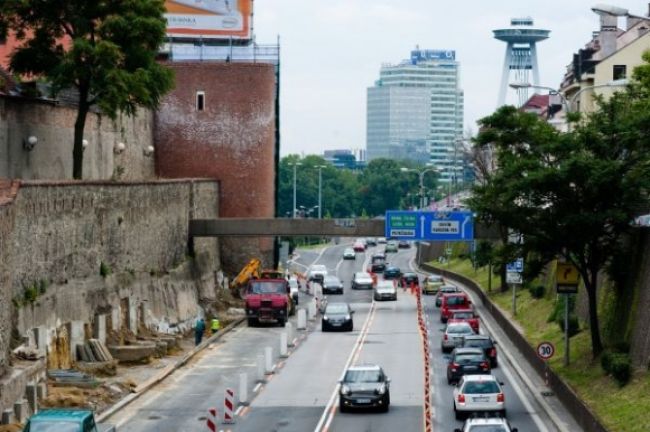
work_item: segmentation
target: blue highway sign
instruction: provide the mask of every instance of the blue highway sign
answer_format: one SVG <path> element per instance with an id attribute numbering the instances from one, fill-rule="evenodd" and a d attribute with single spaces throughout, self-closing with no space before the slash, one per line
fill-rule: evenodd
<path id="1" fill-rule="evenodd" d="M 469 212 L 425 211 L 387 211 L 385 222 L 385 237 L 399 240 L 457 241 L 472 241 L 474 237 L 474 227 L 473 214 Z"/>
<path id="2" fill-rule="evenodd" d="M 507 272 L 511 272 L 522 273 L 524 269 L 524 263 L 523 258 L 519 258 L 514 261 L 507 264 L 506 268 Z"/>

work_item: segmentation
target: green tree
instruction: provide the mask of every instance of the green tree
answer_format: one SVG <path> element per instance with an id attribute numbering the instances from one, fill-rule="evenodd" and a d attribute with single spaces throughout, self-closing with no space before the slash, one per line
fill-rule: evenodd
<path id="1" fill-rule="evenodd" d="M 559 254 L 574 263 L 581 274 L 589 300 L 589 315 L 593 356 L 597 356 L 603 349 L 599 326 L 596 291 L 599 274 L 622 248 L 622 236 L 628 231 L 641 197 L 647 197 L 646 192 L 650 186 L 650 112 L 648 86 L 642 83 L 599 103 L 598 110 L 577 123 L 571 133 L 561 133 L 532 114 L 524 113 L 512 107 L 504 107 L 480 121 L 482 132 L 477 136 L 476 145 L 480 147 L 492 146 L 495 150 L 499 168 L 488 177 L 484 184 L 475 187 L 471 205 L 483 220 L 511 228 L 523 234 L 525 241 L 522 253 L 535 252 L 536 258 L 547 262 Z"/>
<path id="2" fill-rule="evenodd" d="M 23 44 L 12 53 L 10 67 L 14 73 L 45 78 L 51 83 L 53 96 L 66 89 L 75 88 L 78 92 L 78 108 L 74 131 L 73 162 L 73 178 L 81 179 L 83 175 L 83 135 L 88 112 L 95 104 L 104 113 L 114 119 L 120 111 L 130 116 L 134 114 L 138 106 L 157 108 L 162 96 L 173 87 L 173 74 L 169 69 L 156 62 L 156 55 L 165 35 L 164 0 L 126 0 L 104 1 L 70 0 L 0 0 L 0 36 L 11 30 Z"/>

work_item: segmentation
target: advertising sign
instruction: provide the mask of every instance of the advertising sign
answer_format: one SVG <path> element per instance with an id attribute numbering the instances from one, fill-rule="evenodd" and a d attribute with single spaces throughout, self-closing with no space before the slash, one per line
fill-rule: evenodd
<path id="1" fill-rule="evenodd" d="M 167 35 L 171 37 L 207 38 L 220 39 L 251 39 L 251 30 L 252 0 L 165 0 L 167 27 Z"/>
<path id="2" fill-rule="evenodd" d="M 416 65 L 418 61 L 433 60 L 455 60 L 455 51 L 451 50 L 412 50 L 411 53 L 411 62 Z"/>

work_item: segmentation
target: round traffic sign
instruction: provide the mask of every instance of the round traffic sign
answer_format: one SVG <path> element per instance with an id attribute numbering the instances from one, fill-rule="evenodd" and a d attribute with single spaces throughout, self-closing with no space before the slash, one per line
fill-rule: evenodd
<path id="1" fill-rule="evenodd" d="M 547 360 L 554 356 L 555 351 L 555 346 L 550 342 L 541 342 L 537 347 L 537 353 L 540 358 L 544 360 Z"/>

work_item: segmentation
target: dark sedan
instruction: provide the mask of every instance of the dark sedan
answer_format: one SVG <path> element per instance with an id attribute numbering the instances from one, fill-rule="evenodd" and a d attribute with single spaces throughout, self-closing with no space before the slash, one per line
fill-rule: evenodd
<path id="1" fill-rule="evenodd" d="M 389 266 L 385 268 L 384 273 L 384 278 L 385 280 L 398 279 L 401 277 L 401 272 L 400 268 L 392 266 Z"/>
<path id="2" fill-rule="evenodd" d="M 377 365 L 361 365 L 350 367 L 346 372 L 343 379 L 340 382 L 340 412 L 346 412 L 352 408 L 373 408 L 381 410 L 383 412 L 388 412 L 390 401 L 389 386 L 390 380 L 385 374 L 382 368 Z"/>
<path id="3" fill-rule="evenodd" d="M 419 278 L 417 274 L 415 273 L 409 272 L 403 274 L 400 279 L 400 286 L 404 287 L 409 288 L 412 286 L 419 287 Z"/>
<path id="4" fill-rule="evenodd" d="M 408 241 L 402 240 L 398 242 L 398 248 L 403 249 L 407 249 L 411 247 L 410 243 Z"/>
<path id="5" fill-rule="evenodd" d="M 478 348 L 456 348 L 452 353 L 447 368 L 447 380 L 448 384 L 457 383 L 463 375 L 480 374 L 490 374 L 490 364 L 482 349 Z"/>
<path id="6" fill-rule="evenodd" d="M 328 294 L 332 293 L 337 294 L 343 294 L 344 290 L 343 285 L 339 278 L 335 276 L 331 276 L 327 275 L 329 276 L 325 276 L 322 286 L 322 290 L 323 294 Z"/>
<path id="7" fill-rule="evenodd" d="M 372 259 L 371 266 L 371 272 L 376 273 L 380 273 L 384 271 L 386 267 L 386 263 L 384 259 L 382 258 L 377 257 Z"/>
<path id="8" fill-rule="evenodd" d="M 490 336 L 484 335 L 469 335 L 464 337 L 462 347 L 466 347 L 479 348 L 483 350 L 487 358 L 489 359 L 491 368 L 495 368 L 498 366 L 496 345 L 496 341 L 493 341 Z"/>
<path id="9" fill-rule="evenodd" d="M 347 303 L 328 303 L 323 313 L 321 324 L 321 328 L 322 332 L 335 330 L 348 331 L 353 331 L 353 316 L 354 312 Z"/>

